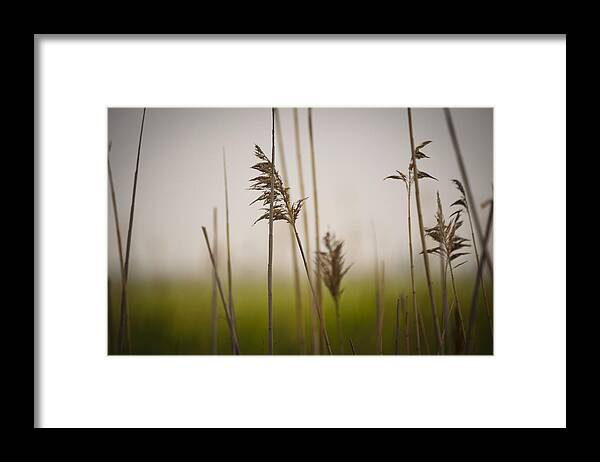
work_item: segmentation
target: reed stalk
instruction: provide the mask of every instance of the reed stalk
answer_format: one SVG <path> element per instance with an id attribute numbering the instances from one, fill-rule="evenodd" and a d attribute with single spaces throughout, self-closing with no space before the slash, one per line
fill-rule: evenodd
<path id="1" fill-rule="evenodd" d="M 114 182 L 110 160 L 110 155 L 112 144 L 113 143 L 109 143 L 108 154 L 108 172 L 109 182 L 111 194 L 111 200 L 114 219 L 116 232 L 118 253 L 119 259 L 119 267 L 121 279 L 121 284 L 124 276 L 124 266 L 122 244 L 122 239 L 121 235 L 115 189 Z"/>
<path id="2" fill-rule="evenodd" d="M 269 224 L 268 228 L 269 232 L 268 243 L 268 323 L 268 354 L 273 355 L 273 321 L 272 298 L 272 279 L 273 267 L 272 263 L 273 257 L 273 213 L 274 199 L 275 177 L 272 173 L 271 176 L 269 210 Z M 272 137 L 271 164 L 273 169 L 275 169 L 275 111 L 273 107 L 271 111 L 272 117 Z"/>
<path id="3" fill-rule="evenodd" d="M 320 253 L 320 229 L 319 222 L 318 199 L 317 186 L 316 165 L 313 130 L 312 113 L 312 108 L 308 108 L 308 119 L 309 139 L 311 159 L 311 166 L 313 185 L 314 218 L 315 220 L 315 244 L 316 252 Z M 317 265 L 316 272 L 316 286 L 317 304 L 320 310 L 322 306 L 322 285 L 320 268 Z M 325 323 L 325 314 L 322 310 L 320 314 L 320 319 Z"/>
<path id="4" fill-rule="evenodd" d="M 228 293 L 227 306 L 234 325 L 237 325 L 233 297 L 232 269 L 231 256 L 230 228 L 229 207 L 228 181 L 227 180 L 227 169 L 225 149 L 223 146 L 223 163 L 224 181 L 225 203 L 226 229 L 227 265 L 227 271 Z M 233 349 L 233 342 L 232 347 Z"/>
<path id="5" fill-rule="evenodd" d="M 473 222 L 470 209 L 472 209 L 468 201 L 464 187 L 459 180 L 453 179 L 453 182 L 461 194 L 461 198 L 452 204 L 453 205 L 461 206 L 466 211 L 469 222 L 470 231 L 475 256 L 477 271 L 481 265 L 481 261 L 475 236 Z M 492 316 L 489 307 L 487 295 L 483 278 L 481 278 L 480 281 L 482 294 L 490 332 L 493 332 Z"/>
<path id="6" fill-rule="evenodd" d="M 295 297 L 296 332 L 299 354 L 305 354 L 306 350 L 305 345 L 304 318 L 298 262 L 298 255 L 294 237 L 293 231 L 290 227 L 290 243 L 292 263 L 294 291 Z M 276 107 L 275 112 L 275 118 L 279 157 L 284 184 L 289 184 L 282 132 L 279 111 Z"/>
<path id="7" fill-rule="evenodd" d="M 298 170 L 300 197 L 306 197 L 302 161 L 299 124 L 298 109 L 294 107 L 293 113 L 295 141 L 296 159 Z M 312 308 L 310 311 L 310 326 L 312 353 L 317 354 L 320 349 L 320 337 L 318 323 L 318 319 L 315 313 L 315 302 L 312 297 L 312 292 L 309 293 L 310 304 Z M 304 206 L 301 211 L 303 220 L 304 244 L 308 255 L 311 255 L 309 228 L 307 210 Z M 311 272 L 311 266 L 309 260 L 309 272 Z"/>
<path id="8" fill-rule="evenodd" d="M 357 354 L 355 348 L 353 344 L 352 339 L 349 339 L 350 348 L 351 348 L 352 355 L 356 355 Z"/>
<path id="9" fill-rule="evenodd" d="M 417 166 L 414 142 L 412 115 L 411 108 L 408 108 L 408 120 L 409 128 L 412 163 L 418 218 L 423 257 L 430 304 L 438 349 L 442 355 L 445 351 L 441 336 L 440 326 L 438 320 L 429 263 L 428 254 L 426 250 L 427 245 L 425 236 L 419 186 L 419 171 Z"/>
<path id="10" fill-rule="evenodd" d="M 489 200 L 489 206 L 490 208 L 488 216 L 484 238 L 482 254 L 481 258 L 482 258 L 481 264 L 478 268 L 473 293 L 471 300 L 470 312 L 469 317 L 466 336 L 466 342 L 465 349 L 467 354 L 471 353 L 472 341 L 472 331 L 474 323 L 476 319 L 476 311 L 478 296 L 478 292 L 480 285 L 480 281 L 483 276 L 483 266 L 488 257 L 487 244 L 491 234 L 492 223 L 493 219 L 493 200 Z"/>
<path id="11" fill-rule="evenodd" d="M 440 276 L 441 294 L 442 316 L 442 339 L 444 343 L 444 347 L 447 352 L 448 346 L 447 337 L 443 334 L 448 331 L 447 327 L 449 322 L 449 309 L 448 302 L 447 279 L 447 263 L 444 255 L 440 255 Z"/>
<path id="12" fill-rule="evenodd" d="M 416 291 L 415 274 L 412 237 L 411 208 L 411 182 L 409 181 L 407 185 L 407 200 L 408 230 L 409 253 L 411 284 L 411 300 L 415 322 L 415 335 L 416 339 L 417 353 L 421 355 L 421 338 L 417 324 L 418 320 L 418 310 L 416 296 Z"/>
<path id="13" fill-rule="evenodd" d="M 217 208 L 213 206 L 213 246 L 216 264 L 212 271 L 211 298 L 211 351 L 213 355 L 218 354 L 218 329 L 217 306 L 217 290 L 216 273 L 218 269 L 218 231 Z"/>
<path id="14" fill-rule="evenodd" d="M 453 294 L 455 306 L 455 328 L 456 334 L 455 343 L 456 341 L 455 348 L 457 353 L 463 352 L 466 344 L 466 337 L 465 330 L 460 303 L 457 292 L 456 288 L 453 268 L 451 262 L 449 265 Z"/>
<path id="15" fill-rule="evenodd" d="M 121 306 L 119 330 L 119 354 L 131 353 L 131 338 L 129 334 L 129 325 L 128 300 L 127 288 L 129 268 L 131 244 L 133 228 L 136 197 L 140 158 L 143 133 L 146 111 L 146 107 L 143 110 L 139 137 L 136 161 L 130 210 L 124 262 L 123 265 L 123 272 L 121 294 Z"/>
<path id="16" fill-rule="evenodd" d="M 351 266 L 346 266 L 343 248 L 344 242 L 336 238 L 334 234 L 328 231 L 322 240 L 326 250 L 316 254 L 316 265 L 320 267 L 323 277 L 323 281 L 329 292 L 334 302 L 336 318 L 336 325 L 338 341 L 339 353 L 344 355 L 344 339 L 341 320 L 340 309 L 340 298 L 343 292 L 341 286 L 343 278 L 349 270 Z"/>
<path id="17" fill-rule="evenodd" d="M 454 269 L 459 266 L 465 263 L 465 261 L 455 265 L 454 261 L 459 258 L 469 254 L 463 251 L 463 250 L 469 247 L 468 240 L 459 236 L 457 232 L 464 222 L 460 220 L 462 209 L 453 213 L 448 223 L 446 222 L 440 197 L 438 191 L 437 199 L 436 225 L 425 230 L 426 234 L 436 242 L 439 246 L 427 250 L 428 253 L 437 254 L 443 263 L 442 273 L 443 285 L 445 285 L 447 269 L 450 270 L 455 309 L 455 332 L 456 352 L 459 353 L 463 351 L 465 337 L 460 304 L 456 288 L 454 274 Z M 445 308 L 444 315 L 444 321 L 442 338 L 445 345 L 448 336 L 449 328 L 449 312 Z M 446 299 L 446 291 L 444 287 L 442 294 Z"/>
<path id="18" fill-rule="evenodd" d="M 475 204 L 474 198 L 468 177 L 465 164 L 463 158 L 458 141 L 451 113 L 449 108 L 444 108 L 444 113 L 456 158 L 461 174 L 469 204 Z M 475 225 L 481 246 L 483 247 L 484 235 L 479 218 L 479 215 L 475 212 L 473 216 L 473 221 Z M 486 263 L 491 276 L 493 277 L 493 264 L 489 256 Z"/>
<path id="19" fill-rule="evenodd" d="M 266 213 L 262 214 L 254 223 L 267 219 L 274 221 L 280 220 L 285 221 L 292 227 L 306 273 L 313 298 L 317 301 L 315 309 L 320 325 L 320 335 L 325 340 L 327 353 L 332 354 L 331 347 L 325 324 L 321 315 L 322 311 L 316 296 L 316 291 L 313 284 L 306 257 L 296 226 L 296 222 L 302 209 L 305 198 L 292 202 L 289 193 L 289 189 L 283 182 L 272 161 L 267 157 L 259 146 L 255 144 L 255 155 L 260 161 L 251 168 L 260 171 L 260 175 L 250 180 L 252 184 L 250 189 L 262 192 L 250 205 L 260 201 L 265 206 L 269 206 Z"/>
<path id="20" fill-rule="evenodd" d="M 322 316 L 322 312 L 318 299 L 309 271 L 308 265 L 300 239 L 294 224 L 293 227 L 297 243 L 299 248 L 303 263 L 305 269 L 311 292 L 313 297 L 316 301 L 315 311 L 318 318 L 319 323 L 320 327 L 320 335 L 324 340 L 326 349 L 329 355 L 333 354 L 330 343 L 329 338 L 324 321 Z"/>
<path id="21" fill-rule="evenodd" d="M 112 142 L 109 142 L 108 153 L 107 160 L 108 158 L 108 173 L 111 196 L 111 200 L 115 225 L 116 232 L 119 261 L 120 280 L 121 286 L 123 285 L 124 271 L 123 264 L 124 266 L 123 258 L 122 243 L 116 198 L 116 195 L 110 159 L 110 155 L 112 144 Z M 109 314 L 108 329 L 109 333 L 112 332 L 113 327 L 112 298 L 111 281 L 109 276 Z M 126 326 L 130 326 L 128 322 Z"/>
<path id="22" fill-rule="evenodd" d="M 218 291 L 226 317 L 226 319 L 233 345 L 233 354 L 238 355 L 240 354 L 240 349 L 239 340 L 235 323 L 234 322 L 228 309 L 219 275 L 216 266 L 216 261 L 214 257 L 209 240 L 206 227 L 202 225 L 202 229 L 210 259 L 214 272 Z"/>

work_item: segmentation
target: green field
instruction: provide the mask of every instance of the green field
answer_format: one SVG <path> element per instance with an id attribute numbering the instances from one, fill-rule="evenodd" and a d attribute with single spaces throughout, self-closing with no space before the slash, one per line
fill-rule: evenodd
<path id="1" fill-rule="evenodd" d="M 173 280 L 147 280 L 142 281 L 130 281 L 128 293 L 130 315 L 131 353 L 138 355 L 211 355 L 211 281 Z M 346 342 L 351 338 L 358 355 L 376 355 L 376 310 L 374 284 L 372 280 L 348 278 L 343 285 L 346 289 L 341 299 L 341 318 Z M 267 353 L 267 301 L 265 281 L 234 282 L 234 300 L 241 351 L 242 355 L 263 355 Z M 274 352 L 279 355 L 296 355 L 300 353 L 296 333 L 296 319 L 292 285 L 275 279 L 273 294 Z M 400 285 L 386 280 L 384 299 L 384 327 L 383 344 L 384 354 L 395 354 L 396 298 L 400 292 Z M 108 344 L 109 354 L 117 354 L 117 343 L 120 288 L 117 279 L 113 279 L 110 296 Z M 475 324 L 473 354 L 493 354 L 493 343 L 485 313 L 480 311 Z M 424 320 L 430 352 L 434 353 L 435 340 L 426 286 L 421 280 L 417 288 L 417 298 Z M 334 306 L 325 289 L 323 294 L 325 318 L 334 354 L 338 354 L 338 341 L 336 333 Z M 218 353 L 224 355 L 231 354 L 228 329 L 222 305 L 219 300 L 218 307 Z M 469 280 L 456 281 L 466 324 L 474 283 Z M 308 301 L 308 288 L 303 292 L 305 331 L 310 354 L 310 317 Z M 415 336 L 410 312 L 410 353 L 415 355 Z M 490 303 L 493 299 L 492 287 L 489 283 L 486 288 Z M 402 335 L 399 354 L 407 354 Z M 436 301 L 438 312 L 442 312 L 439 293 Z M 345 354 L 351 354 L 349 346 L 345 344 Z M 404 292 L 409 285 L 402 283 Z M 401 334 L 404 325 L 401 321 Z M 437 284 L 434 289 L 438 294 Z"/>

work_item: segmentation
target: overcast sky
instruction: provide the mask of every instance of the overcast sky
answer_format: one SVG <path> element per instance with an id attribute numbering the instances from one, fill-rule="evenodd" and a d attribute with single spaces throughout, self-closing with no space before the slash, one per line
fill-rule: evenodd
<path id="1" fill-rule="evenodd" d="M 266 270 L 268 225 L 265 221 L 251 226 L 260 213 L 258 204 L 247 206 L 257 195 L 247 189 L 255 172 L 249 168 L 254 164 L 253 145 L 258 144 L 269 154 L 271 143 L 271 108 L 148 108 L 146 115 L 140 164 L 130 267 L 130 278 L 150 276 L 197 277 L 208 273 L 209 263 L 200 227 L 205 224 L 212 235 L 212 208 L 218 207 L 220 243 L 224 244 L 224 197 L 222 151 L 225 147 L 228 164 L 232 255 L 235 277 L 261 277 Z M 382 180 L 396 169 L 406 171 L 410 153 L 406 108 L 314 108 L 313 121 L 321 233 L 331 230 L 346 241 L 347 261 L 356 263 L 352 272 L 372 271 L 375 228 L 380 258 L 385 259 L 386 272 L 404 271 L 407 259 L 406 196 L 401 182 Z M 438 189 L 446 209 L 459 196 L 449 179 L 461 179 L 442 110 L 438 108 L 416 108 L 413 112 L 415 142 L 433 141 L 424 151 L 431 157 L 420 161 L 419 167 L 440 180 L 420 182 L 425 225 L 434 225 L 435 194 Z M 475 199 L 479 203 L 492 196 L 493 170 L 493 110 L 489 108 L 451 109 Z M 123 240 L 126 234 L 142 108 L 110 108 L 108 112 L 108 139 L 112 141 L 111 159 Z M 280 111 L 283 140 L 292 198 L 300 198 L 292 109 L 283 107 Z M 306 108 L 299 109 L 302 165 L 307 193 L 311 240 L 314 241 L 314 217 Z M 283 221 L 275 224 L 274 265 L 278 271 L 290 271 L 289 233 Z M 109 269 L 114 272 L 118 270 L 118 256 L 112 208 L 108 203 L 108 237 Z M 415 218 L 413 233 L 416 253 L 421 250 Z M 469 238 L 467 226 L 462 234 Z"/>

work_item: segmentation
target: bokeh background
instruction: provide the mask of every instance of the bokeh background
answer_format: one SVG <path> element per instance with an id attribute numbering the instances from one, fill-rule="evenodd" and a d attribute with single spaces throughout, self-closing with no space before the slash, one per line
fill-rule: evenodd
<path id="1" fill-rule="evenodd" d="M 217 207 L 220 275 L 225 280 L 225 233 L 223 167 L 223 151 L 227 158 L 230 211 L 234 298 L 243 354 L 266 354 L 266 286 L 268 239 L 266 221 L 251 225 L 259 215 L 259 205 L 248 206 L 257 193 L 248 190 L 250 177 L 255 177 L 253 147 L 255 142 L 270 154 L 271 136 L 271 108 L 148 108 L 144 127 L 129 272 L 132 354 L 210 354 L 211 267 L 201 230 L 204 224 L 212 235 L 213 208 Z M 397 169 L 406 172 L 410 155 L 406 108 L 316 108 L 312 109 L 321 235 L 330 229 L 345 241 L 346 260 L 354 265 L 345 280 L 341 311 L 346 337 L 351 337 L 359 354 L 375 354 L 375 264 L 377 256 L 385 264 L 384 309 L 384 353 L 394 353 L 395 299 L 410 292 L 406 215 L 406 194 L 401 182 L 382 180 Z M 420 161 L 420 168 L 440 180 L 420 182 L 425 226 L 433 225 L 438 190 L 445 208 L 459 197 L 450 179 L 461 178 L 442 108 L 414 108 L 413 117 L 415 142 L 432 141 L 425 151 L 431 158 Z M 485 221 L 478 204 L 492 197 L 493 171 L 493 110 L 489 108 L 452 108 L 452 114 L 481 221 Z M 142 108 L 108 108 L 108 140 L 113 144 L 110 154 L 123 240 L 126 235 Z M 299 354 L 296 337 L 290 240 L 286 222 L 276 222 L 274 233 L 274 297 L 275 351 L 279 354 Z M 301 165 L 297 162 L 292 108 L 280 108 L 281 136 L 285 158 L 293 200 L 299 198 L 299 168 L 304 172 L 310 239 L 314 250 L 315 228 L 311 169 L 306 108 L 298 109 Z M 109 202 L 108 212 L 109 324 L 109 353 L 115 352 L 119 298 L 119 263 L 113 213 Z M 419 303 L 434 344 L 421 256 L 414 202 L 413 234 Z M 456 271 L 463 311 L 469 306 L 475 274 L 475 259 L 471 257 Z M 492 336 L 482 315 L 477 322 L 477 353 L 492 353 Z M 219 303 L 219 354 L 230 354 L 226 321 Z M 330 335 L 334 338 L 335 326 L 330 296 L 324 291 L 324 307 Z M 302 278 L 306 335 L 309 336 L 308 288 Z M 432 258 L 436 288 L 440 274 L 436 256 Z M 494 293 L 491 279 L 485 279 L 490 299 Z M 470 238 L 467 225 L 461 234 Z M 297 226 L 303 238 L 303 223 Z"/>

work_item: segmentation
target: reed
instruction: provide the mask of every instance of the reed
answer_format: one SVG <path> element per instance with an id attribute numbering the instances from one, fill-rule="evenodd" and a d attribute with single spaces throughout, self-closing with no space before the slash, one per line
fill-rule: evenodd
<path id="1" fill-rule="evenodd" d="M 297 231 L 296 223 L 306 198 L 292 202 L 289 193 L 289 189 L 283 182 L 272 161 L 268 159 L 260 147 L 255 145 L 255 155 L 260 161 L 251 167 L 260 172 L 260 175 L 250 180 L 251 184 L 250 189 L 262 192 L 250 205 L 262 201 L 263 213 L 254 223 L 268 219 L 275 221 L 285 221 L 292 227 L 305 270 L 312 295 L 317 302 L 315 310 L 320 326 L 320 334 L 324 339 L 328 354 L 332 354 L 332 350 L 324 321 L 321 315 L 321 306 L 319 305 L 315 287 L 312 280 L 303 246 Z M 273 183 L 274 189 L 270 190 Z"/>
<path id="2" fill-rule="evenodd" d="M 213 206 L 213 245 L 215 261 L 215 265 L 212 270 L 211 299 L 211 351 L 214 355 L 218 354 L 218 329 L 217 306 L 217 285 L 216 276 L 218 268 L 218 231 L 217 208 Z"/>
<path id="3" fill-rule="evenodd" d="M 120 280 L 121 287 L 123 286 L 124 274 L 124 265 L 123 258 L 122 243 L 116 198 L 116 195 L 110 159 L 110 154 L 112 147 L 112 142 L 109 142 L 107 160 L 108 158 L 108 173 L 111 196 L 111 200 L 115 225 L 119 260 Z M 113 315 L 112 311 L 112 291 L 109 286 L 109 294 L 111 298 L 109 302 L 109 331 L 112 331 L 112 319 Z M 126 319 L 127 331 L 127 337 L 130 338 L 130 329 L 128 319 Z M 109 285 L 110 287 L 110 277 L 109 279 Z"/>
<path id="4" fill-rule="evenodd" d="M 404 183 L 407 197 L 407 230 L 410 268 L 411 286 L 411 301 L 415 323 L 415 335 L 416 339 L 417 353 L 421 355 L 421 336 L 419 332 L 418 321 L 419 317 L 418 313 L 419 309 L 417 304 L 416 293 L 414 254 L 412 238 L 411 196 L 412 190 L 412 186 L 415 180 L 414 175 L 414 170 L 412 167 L 412 154 L 408 168 L 408 175 L 396 169 L 396 175 L 391 175 L 383 179 L 385 180 L 390 179 L 402 181 Z M 427 140 L 418 147 L 418 155 L 422 158 L 429 157 L 420 150 L 431 142 Z M 423 172 L 420 172 L 420 179 L 436 179 L 433 177 Z"/>
<path id="5" fill-rule="evenodd" d="M 305 188 L 302 161 L 299 124 L 298 109 L 294 107 L 293 112 L 295 142 L 296 160 L 297 164 L 299 184 L 300 193 L 300 197 L 307 197 Z M 312 297 L 312 292 L 309 293 L 310 304 L 312 308 L 310 311 L 310 322 L 311 342 L 312 352 L 316 355 L 320 350 L 320 336 L 319 332 L 318 319 L 315 313 L 315 302 Z M 308 217 L 306 207 L 303 207 L 301 212 L 303 225 L 304 239 L 304 244 L 307 254 L 311 256 L 311 252 Z M 309 262 L 309 272 L 312 272 L 310 259 Z"/>
<path id="6" fill-rule="evenodd" d="M 346 266 L 343 247 L 345 243 L 341 240 L 336 239 L 335 234 L 327 232 L 323 239 L 325 250 L 316 254 L 316 265 L 320 266 L 323 277 L 323 281 L 329 292 L 334 302 L 336 317 L 336 324 L 339 349 L 339 354 L 344 354 L 344 339 L 340 313 L 340 298 L 343 292 L 341 286 L 343 278 L 349 270 L 351 266 Z"/>
<path id="7" fill-rule="evenodd" d="M 316 165 L 313 129 L 312 112 L 312 108 L 308 108 L 308 122 L 309 138 L 311 162 L 311 167 L 313 186 L 314 219 L 315 221 L 315 244 L 316 252 L 320 253 L 320 230 L 319 221 L 318 198 L 317 186 Z M 321 272 L 319 267 L 317 264 L 316 271 L 316 283 L 315 281 L 317 300 L 317 305 L 321 311 L 319 316 L 325 321 L 325 314 L 322 309 L 322 285 Z"/>
<path id="8" fill-rule="evenodd" d="M 124 266 L 122 244 L 122 240 L 119 221 L 118 211 L 115 188 L 110 159 L 110 154 L 112 147 L 112 142 L 109 142 L 107 159 L 108 161 L 108 173 L 111 196 L 111 200 L 116 233 L 119 262 L 119 267 L 121 279 L 121 284 L 123 279 L 124 273 Z"/>
<path id="9" fill-rule="evenodd" d="M 481 262 L 475 237 L 472 217 L 469 204 L 466 195 L 465 190 L 461 182 L 455 178 L 452 181 L 462 196 L 450 206 L 459 206 L 466 212 L 469 222 L 471 236 L 477 269 L 478 272 L 481 265 Z M 489 307 L 487 295 L 483 278 L 480 279 L 481 288 L 485 309 L 490 330 L 493 334 L 493 322 L 491 313 Z"/>
<path id="10" fill-rule="evenodd" d="M 296 333 L 299 353 L 304 355 L 306 351 L 305 346 L 304 319 L 300 280 L 300 274 L 298 264 L 298 257 L 297 248 L 295 244 L 293 230 L 289 227 L 290 235 L 290 244 L 292 261 L 293 279 L 295 299 L 296 327 Z M 280 118 L 278 109 L 275 109 L 275 118 L 279 157 L 281 166 L 282 178 L 285 184 L 289 184 L 282 132 Z"/>
<path id="11" fill-rule="evenodd" d="M 223 146 L 223 162 L 224 182 L 225 204 L 226 230 L 226 241 L 227 263 L 227 272 L 228 292 L 227 307 L 234 325 L 237 325 L 233 297 L 232 269 L 231 256 L 230 227 L 229 204 L 228 182 L 227 177 L 227 169 L 225 149 Z"/>
<path id="12" fill-rule="evenodd" d="M 208 234 L 205 226 L 202 226 L 202 229 L 210 259 L 214 272 L 218 290 L 225 314 L 228 327 L 232 341 L 233 348 L 232 349 L 234 355 L 240 355 L 240 345 L 235 322 L 234 322 L 228 309 L 219 275 L 216 269 L 216 261 L 210 245 Z"/>
<path id="13" fill-rule="evenodd" d="M 476 317 L 476 311 L 478 295 L 478 291 L 480 286 L 480 282 L 483 276 L 483 266 L 488 257 L 487 246 L 491 233 L 493 217 L 493 200 L 491 199 L 484 203 L 484 206 L 489 205 L 489 211 L 488 216 L 482 249 L 482 260 L 477 272 L 476 279 L 471 300 L 470 312 L 469 317 L 466 338 L 466 344 L 465 349 L 467 353 L 471 353 L 472 343 L 472 331 Z"/>
<path id="14" fill-rule="evenodd" d="M 441 354 L 444 354 L 444 347 L 441 336 L 440 326 L 438 320 L 432 281 L 430 270 L 427 248 L 420 195 L 419 183 L 419 179 L 426 178 L 434 178 L 427 174 L 419 170 L 416 161 L 418 158 L 427 157 L 421 153 L 419 148 L 424 147 L 428 142 L 423 143 L 415 150 L 414 141 L 412 115 L 411 108 L 408 108 L 408 120 L 411 151 L 411 165 L 413 172 L 419 227 L 424 264 L 430 304 L 438 349 Z"/>
<path id="15" fill-rule="evenodd" d="M 273 214 L 275 179 L 274 175 L 270 175 L 269 225 L 268 226 L 268 354 L 273 355 L 274 340 L 273 335 L 273 319 L 272 296 L 272 282 L 273 266 L 272 262 L 273 258 Z M 275 167 L 275 140 L 274 109 L 273 107 L 271 112 L 272 118 L 272 133 L 271 156 L 271 163 L 273 170 Z"/>
<path id="16" fill-rule="evenodd" d="M 119 333 L 118 337 L 119 341 L 118 348 L 120 354 L 131 353 L 131 338 L 129 334 L 129 328 L 128 297 L 127 288 L 129 268 L 131 244 L 133 228 L 135 207 L 141 148 L 146 111 L 144 107 L 142 115 L 139 137 L 136 161 L 136 165 L 134 173 L 132 196 L 130 207 L 129 221 L 127 235 L 125 253 L 125 258 L 123 264 L 123 274 L 121 288 L 121 307 L 120 314 Z"/>
<path id="17" fill-rule="evenodd" d="M 476 203 L 471 188 L 462 154 L 458 141 L 451 113 L 449 108 L 444 108 L 444 113 L 446 122 L 450 135 L 457 162 L 462 178 L 464 185 L 464 189 L 468 198 L 468 203 L 472 204 Z M 483 249 L 484 235 L 479 216 L 474 210 L 473 213 L 473 219 L 480 243 Z M 487 258 L 487 266 L 491 276 L 493 277 L 493 264 L 490 257 Z"/>
<path id="18" fill-rule="evenodd" d="M 349 344 L 351 349 L 352 355 L 356 355 L 357 354 L 355 348 L 353 344 L 352 339 L 349 339 Z"/>
<path id="19" fill-rule="evenodd" d="M 426 234 L 438 244 L 436 247 L 427 250 L 426 252 L 438 255 L 445 263 L 444 273 L 448 269 L 451 276 L 451 280 L 455 309 L 456 352 L 462 352 L 464 348 L 466 337 L 460 302 L 456 288 L 454 270 L 458 267 L 466 263 L 466 259 L 458 264 L 454 261 L 469 254 L 463 250 L 470 246 L 467 238 L 460 237 L 457 233 L 458 229 L 462 226 L 463 222 L 460 218 L 461 209 L 454 213 L 452 218 L 446 223 L 440 198 L 438 191 L 437 199 L 436 225 L 425 230 Z M 447 322 L 444 330 L 447 331 Z"/>

